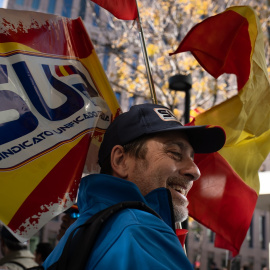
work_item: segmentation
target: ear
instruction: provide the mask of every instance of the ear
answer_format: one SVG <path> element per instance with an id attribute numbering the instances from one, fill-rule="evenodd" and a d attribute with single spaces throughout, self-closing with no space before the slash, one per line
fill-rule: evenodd
<path id="1" fill-rule="evenodd" d="M 123 147 L 119 145 L 115 145 L 117 146 L 114 146 L 111 152 L 111 167 L 113 172 L 112 175 L 123 179 L 126 179 L 128 175 L 128 168 L 127 159 L 127 155 L 125 152 Z"/>
<path id="2" fill-rule="evenodd" d="M 43 262 L 41 254 L 37 253 L 35 256 L 35 262 L 39 264 L 40 266 Z"/>

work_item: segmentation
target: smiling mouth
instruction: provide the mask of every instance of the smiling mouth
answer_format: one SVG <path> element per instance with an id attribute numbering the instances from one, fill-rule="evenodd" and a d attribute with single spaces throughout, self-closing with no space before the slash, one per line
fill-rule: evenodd
<path id="1" fill-rule="evenodd" d="M 169 187 L 182 195 L 186 197 L 187 193 L 187 189 L 182 187 L 183 186 L 181 186 L 174 184 L 169 184 Z"/>

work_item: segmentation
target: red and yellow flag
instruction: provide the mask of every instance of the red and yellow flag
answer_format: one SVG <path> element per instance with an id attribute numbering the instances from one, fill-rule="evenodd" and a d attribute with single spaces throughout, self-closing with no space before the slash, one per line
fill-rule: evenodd
<path id="1" fill-rule="evenodd" d="M 137 7 L 136 0 L 90 0 L 93 2 L 97 4 L 107 10 L 115 16 L 116 18 L 124 20 L 135 20 L 138 16 L 138 12 Z"/>
<path id="2" fill-rule="evenodd" d="M 264 55 L 263 36 L 258 18 L 253 9 L 247 6 L 228 7 L 225 12 L 209 18 L 192 28 L 173 54 L 186 51 L 190 51 L 198 61 L 215 79 L 224 73 L 231 73 L 237 75 L 238 89 L 238 94 L 226 101 L 196 116 L 193 125 L 218 125 L 223 127 L 227 137 L 225 145 L 218 153 L 207 155 L 196 155 L 196 161 L 202 173 L 201 179 L 195 182 L 193 187 L 189 194 L 190 203 L 189 208 L 192 217 L 216 233 L 215 246 L 232 251 L 234 257 L 238 254 L 249 227 L 259 192 L 259 183 L 258 170 L 270 151 L 270 83 Z"/>
<path id="3" fill-rule="evenodd" d="M 28 239 L 52 218 L 65 210 L 73 204 L 75 200 L 82 173 L 98 172 L 97 154 L 102 137 L 111 120 L 121 111 L 81 19 L 73 20 L 58 16 L 32 12 L 1 9 L 0 14 L 1 29 L 0 34 L 0 183 L 0 220 L 14 232 L 19 240 Z"/>

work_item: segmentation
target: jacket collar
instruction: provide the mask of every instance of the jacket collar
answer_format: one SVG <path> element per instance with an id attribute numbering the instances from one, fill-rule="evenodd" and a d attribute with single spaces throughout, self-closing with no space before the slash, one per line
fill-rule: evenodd
<path id="1" fill-rule="evenodd" d="M 150 206 L 153 210 L 157 212 L 167 224 L 168 225 L 175 230 L 175 223 L 173 211 L 172 201 L 171 194 L 169 190 L 165 188 L 160 188 L 154 190 L 145 196 L 145 200 L 147 201 L 148 206 Z"/>
<path id="2" fill-rule="evenodd" d="M 146 204 L 159 214 L 165 223 L 174 229 L 174 222 L 172 206 L 171 195 L 169 191 L 165 188 L 161 188 L 154 190 L 148 194 L 144 198 L 135 184 L 129 181 L 108 175 L 102 174 L 93 174 L 85 177 L 81 180 L 78 197 L 78 205 L 81 214 L 88 209 L 98 202 L 102 202 L 101 208 L 95 211 L 99 211 L 114 204 L 125 201 L 140 201 Z"/>

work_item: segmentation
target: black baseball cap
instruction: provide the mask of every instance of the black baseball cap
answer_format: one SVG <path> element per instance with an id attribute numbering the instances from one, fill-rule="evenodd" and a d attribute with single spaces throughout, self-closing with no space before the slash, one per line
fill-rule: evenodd
<path id="1" fill-rule="evenodd" d="M 171 111 L 170 109 L 161 105 L 153 104 L 139 104 L 131 107 L 129 111 L 121 114 L 112 122 L 106 131 L 99 151 L 99 164 L 101 167 L 105 159 L 110 155 L 112 148 L 116 145 L 124 145 L 144 135 L 151 134 L 174 131 L 179 130 L 186 134 L 191 145 L 196 153 L 210 153 L 215 152 L 221 149 L 225 143 L 226 139 L 225 131 L 220 126 L 183 126 Z"/>
<path id="2" fill-rule="evenodd" d="M 4 226 L 3 225 L 1 232 L 1 237 L 4 239 L 11 241 L 11 242 L 20 243 L 19 240 L 14 237 L 8 229 Z"/>
<path id="3" fill-rule="evenodd" d="M 25 249 L 27 245 L 27 242 L 21 242 L 16 238 L 15 237 L 3 224 L 1 231 L 1 237 L 5 243 L 9 248 L 13 250 L 14 248 L 17 249 L 17 247 L 21 249 Z"/>

